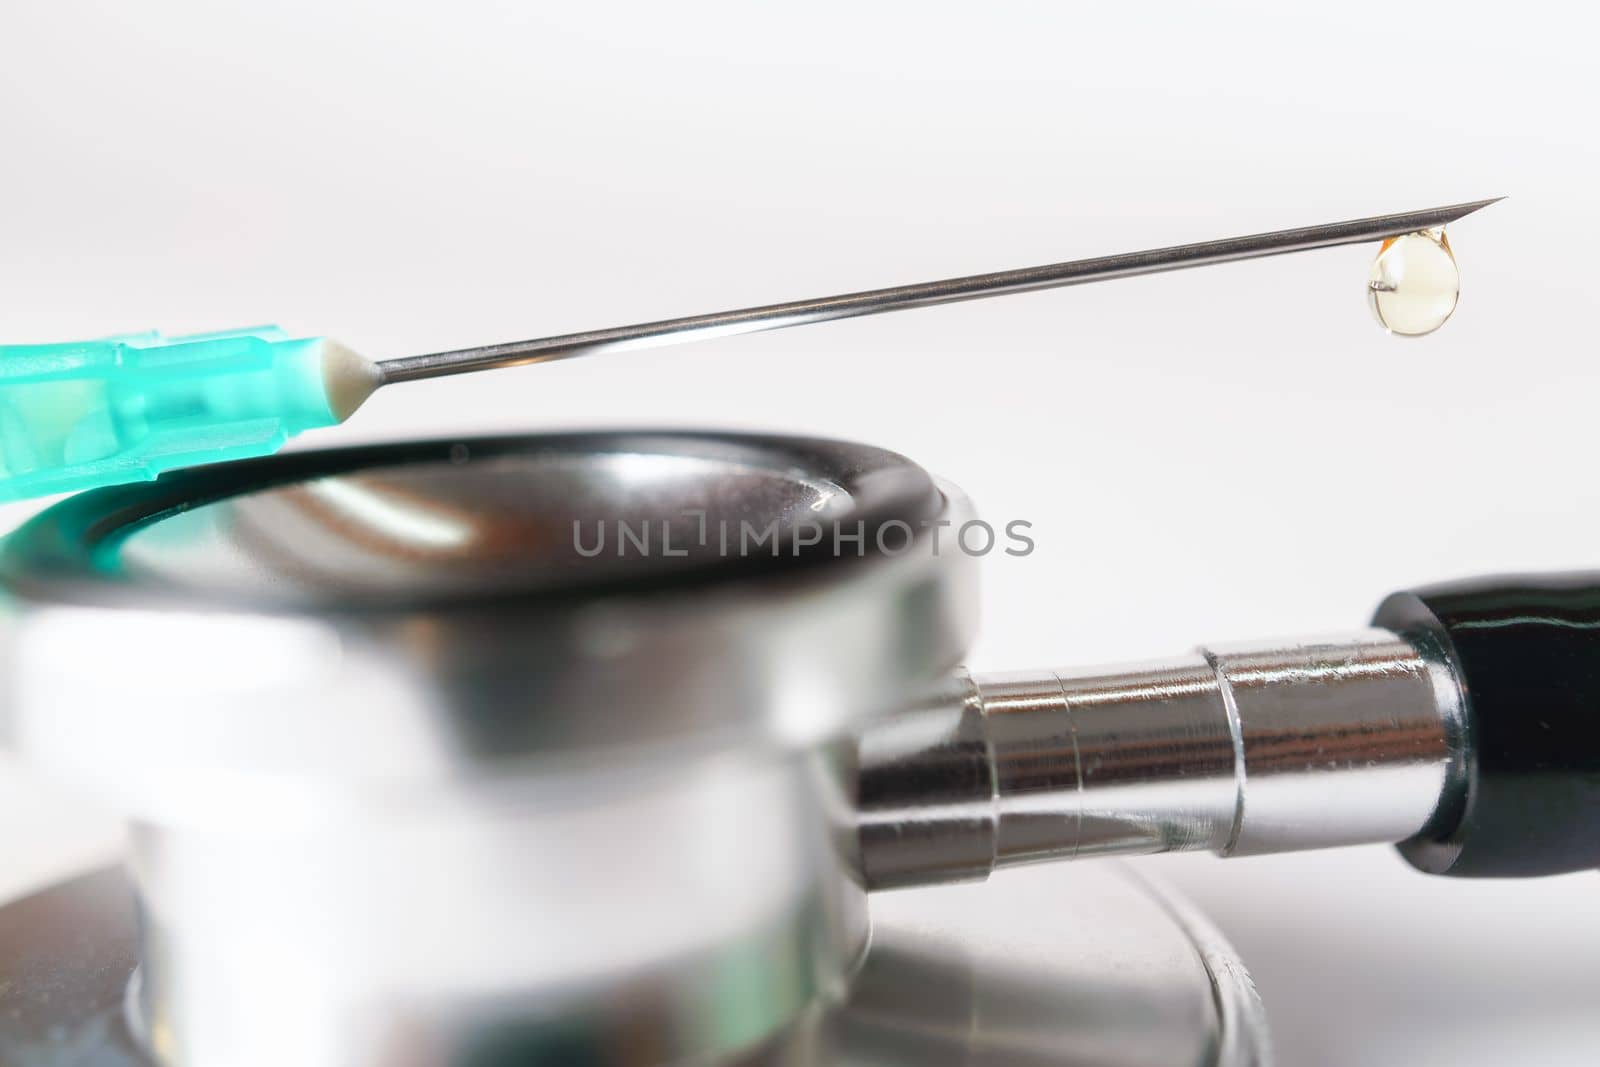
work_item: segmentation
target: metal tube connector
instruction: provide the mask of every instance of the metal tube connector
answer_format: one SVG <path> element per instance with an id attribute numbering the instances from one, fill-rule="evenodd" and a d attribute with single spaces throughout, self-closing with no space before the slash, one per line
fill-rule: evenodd
<path id="1" fill-rule="evenodd" d="M 925 705 L 870 730 L 860 741 L 859 825 L 865 877 L 873 888 L 984 878 L 996 866 L 1103 855 L 1209 849 L 1223 856 L 1405 840 L 1423 831 L 1460 785 L 1465 747 L 1461 689 L 1442 654 L 1386 630 L 1368 630 L 1348 635 L 1289 642 L 1211 646 L 1170 660 L 1103 668 L 956 677 Z"/>

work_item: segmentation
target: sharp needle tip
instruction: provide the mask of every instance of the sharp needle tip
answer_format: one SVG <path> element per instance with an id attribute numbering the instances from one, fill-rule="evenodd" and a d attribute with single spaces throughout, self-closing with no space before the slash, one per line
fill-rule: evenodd
<path id="1" fill-rule="evenodd" d="M 1451 221 L 1457 220 L 1505 199 L 1504 195 L 1463 204 L 1457 206 L 1457 213 L 1453 215 Z"/>

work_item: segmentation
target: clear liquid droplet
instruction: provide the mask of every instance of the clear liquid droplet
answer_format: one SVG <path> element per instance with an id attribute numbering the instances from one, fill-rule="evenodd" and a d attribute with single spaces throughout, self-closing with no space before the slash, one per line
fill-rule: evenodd
<path id="1" fill-rule="evenodd" d="M 1459 296 L 1459 270 L 1448 241 L 1441 229 L 1408 234 L 1386 240 L 1381 247 L 1369 273 L 1368 290 L 1369 303 L 1378 322 L 1389 332 L 1404 336 L 1421 336 L 1437 330 L 1454 312 Z"/>

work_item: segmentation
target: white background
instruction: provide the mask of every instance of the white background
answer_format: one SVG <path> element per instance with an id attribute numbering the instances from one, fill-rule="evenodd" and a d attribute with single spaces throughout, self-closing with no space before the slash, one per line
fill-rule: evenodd
<path id="1" fill-rule="evenodd" d="M 306 436 L 297 448 L 408 435 L 647 423 L 784 429 L 866 440 L 901 450 L 968 489 L 991 520 L 1031 519 L 1039 551 L 987 562 L 982 668 L 1074 663 L 1175 652 L 1198 641 L 1357 627 L 1388 590 L 1452 575 L 1597 565 L 1592 312 L 1598 181 L 1592 36 L 1578 5 L 1218 4 L 747 4 L 83 3 L 0 6 L 0 341 L 64 340 L 153 327 L 178 332 L 276 321 L 384 357 L 1504 195 L 1512 197 L 1451 231 L 1465 283 L 1456 320 L 1423 342 L 1385 337 L 1362 306 L 1370 248 L 1353 248 L 387 390 L 343 428 Z M 1223 863 L 1203 856 L 1149 862 L 1200 900 L 1243 952 L 1273 1013 L 1282 1063 L 1591 1063 L 1600 1037 L 1600 877 L 1588 874 L 1534 884 L 1460 883 L 1415 875 L 1385 848 Z M 16 891 L 113 847 L 110 823 L 91 809 L 8 771 L 0 781 L 0 886 Z"/>

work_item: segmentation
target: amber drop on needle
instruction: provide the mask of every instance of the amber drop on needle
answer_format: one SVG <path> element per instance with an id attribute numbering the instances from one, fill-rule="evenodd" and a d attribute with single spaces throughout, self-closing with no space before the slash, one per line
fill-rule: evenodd
<path id="1" fill-rule="evenodd" d="M 1368 288 L 1369 303 L 1378 322 L 1389 332 L 1404 336 L 1420 336 L 1433 332 L 1449 319 L 1455 309 L 1459 294 L 1459 271 L 1448 241 L 1441 229 L 1407 234 L 1384 241 L 1369 273 Z"/>

